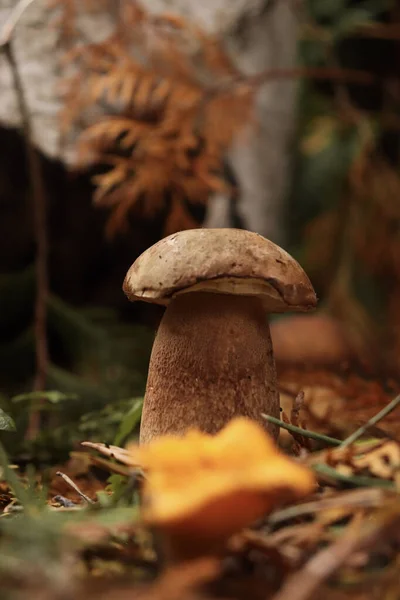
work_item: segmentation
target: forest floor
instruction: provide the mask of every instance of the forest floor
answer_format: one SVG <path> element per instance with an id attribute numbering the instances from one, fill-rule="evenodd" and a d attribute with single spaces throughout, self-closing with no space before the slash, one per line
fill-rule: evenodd
<path id="1" fill-rule="evenodd" d="M 2 600 L 104 600 L 120 600 L 138 598 L 145 600 L 244 599 L 302 600 L 323 597 L 328 600 L 365 599 L 395 600 L 400 597 L 399 569 L 400 560 L 400 412 L 397 385 L 392 381 L 381 382 L 344 368 L 339 374 L 324 370 L 282 369 L 279 376 L 283 425 L 292 429 L 291 433 L 282 427 L 280 440 L 283 450 L 313 470 L 318 483 L 316 491 L 299 502 L 279 504 L 264 518 L 227 540 L 222 553 L 175 561 L 163 560 L 158 541 L 141 520 L 140 503 L 143 475 L 136 472 L 124 477 L 126 469 L 121 460 L 110 460 L 94 449 L 74 448 L 67 463 L 42 469 L 22 469 L 9 463 L 3 452 L 0 464 L 0 583 Z"/>

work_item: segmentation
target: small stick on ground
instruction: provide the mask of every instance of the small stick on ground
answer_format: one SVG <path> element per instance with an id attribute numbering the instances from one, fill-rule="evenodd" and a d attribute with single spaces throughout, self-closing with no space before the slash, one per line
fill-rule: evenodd
<path id="1" fill-rule="evenodd" d="M 273 600 L 305 600 L 311 597 L 321 584 L 340 568 L 355 550 L 359 544 L 357 536 L 353 535 L 344 535 L 335 543 L 317 553 L 305 566 L 300 572 L 296 572 L 288 578 L 278 593 L 274 596 Z"/>
<path id="2" fill-rule="evenodd" d="M 338 541 L 325 548 L 312 557 L 301 570 L 297 571 L 287 578 L 284 584 L 272 600 L 308 600 L 328 578 L 337 572 L 354 553 L 369 550 L 385 539 L 388 544 L 397 534 L 400 523 L 400 514 L 398 502 L 394 501 L 391 509 L 387 510 L 372 522 L 365 520 L 363 524 L 356 518 L 348 528 L 346 533 L 340 537 Z"/>
<path id="3" fill-rule="evenodd" d="M 96 503 L 92 500 L 82 492 L 74 482 L 65 474 L 59 471 L 57 471 L 56 475 L 61 477 L 76 493 L 78 493 L 81 498 L 87 503 L 93 505 Z"/>
<path id="4" fill-rule="evenodd" d="M 305 396 L 304 391 L 300 391 L 293 400 L 292 407 L 290 415 L 290 421 L 283 410 L 282 415 L 282 420 L 286 423 L 298 427 L 302 425 L 300 422 L 300 412 L 304 404 Z M 291 430 L 291 435 L 294 441 L 293 447 L 293 451 L 295 454 L 300 456 L 304 450 L 309 453 L 312 449 L 312 445 L 310 439 Z"/>
<path id="5" fill-rule="evenodd" d="M 305 396 L 304 391 L 301 390 L 297 395 L 294 400 L 292 406 L 290 418 L 293 425 L 298 426 L 300 425 L 299 421 L 300 411 L 304 404 Z"/>
<path id="6" fill-rule="evenodd" d="M 284 521 L 319 512 L 332 508 L 341 508 L 345 507 L 351 510 L 359 507 L 364 508 L 377 507 L 381 506 L 388 497 L 388 492 L 380 488 L 367 488 L 363 489 L 358 489 L 347 492 L 342 492 L 330 498 L 318 498 L 318 500 L 296 505 L 281 509 L 271 514 L 268 518 L 267 525 L 272 526 Z"/>
<path id="7" fill-rule="evenodd" d="M 0 49 L 3 53 L 9 65 L 12 76 L 21 118 L 27 157 L 32 198 L 34 222 L 34 230 L 36 246 L 36 298 L 34 314 L 35 347 L 36 353 L 36 372 L 32 391 L 41 391 L 45 390 L 48 364 L 47 323 L 48 276 L 47 267 L 48 244 L 47 221 L 47 208 L 42 171 L 39 158 L 32 141 L 32 130 L 29 112 L 22 82 L 13 50 L 13 34 L 21 16 L 34 0 L 20 0 L 10 12 L 9 16 L 0 33 Z M 40 413 L 32 410 L 25 439 L 32 440 L 37 436 L 40 426 Z"/>

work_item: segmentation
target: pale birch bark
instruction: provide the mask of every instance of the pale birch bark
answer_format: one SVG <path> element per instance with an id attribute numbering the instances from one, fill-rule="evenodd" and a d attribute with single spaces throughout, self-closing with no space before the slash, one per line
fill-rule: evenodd
<path id="1" fill-rule="evenodd" d="M 279 243 L 284 241 L 282 221 L 287 182 L 290 178 L 290 150 L 295 120 L 295 81 L 280 80 L 267 83 L 260 92 L 257 102 L 257 127 L 245 127 L 234 143 L 228 158 L 238 181 L 240 193 L 236 208 L 244 227 L 258 232 Z M 270 68 L 292 68 L 296 58 L 296 19 L 287 0 L 147 0 L 146 7 L 155 12 L 176 12 L 192 19 L 206 30 L 218 35 L 222 39 L 236 64 L 246 73 L 254 73 Z M 34 142 L 46 156 L 62 160 L 70 166 L 74 160 L 74 146 L 60 147 L 59 121 L 58 117 L 61 104 L 57 89 L 60 53 L 56 46 L 57 32 L 50 24 L 50 16 L 46 0 L 36 0 L 24 13 L 16 29 L 13 44 L 32 119 Z M 0 57 L 0 124 L 18 128 L 20 117 L 8 67 L 4 57 Z M 112 18 L 100 12 L 80 17 L 79 27 L 87 41 L 98 40 L 107 36 L 113 27 Z M 221 197 L 211 199 L 205 226 L 232 226 L 230 199 Z M 0 0 L 0 23 L 4 21 L 16 0 Z"/>

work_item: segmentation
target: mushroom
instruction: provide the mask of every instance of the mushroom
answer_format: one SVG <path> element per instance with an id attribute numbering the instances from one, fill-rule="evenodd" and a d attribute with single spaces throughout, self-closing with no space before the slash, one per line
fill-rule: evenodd
<path id="1" fill-rule="evenodd" d="M 146 475 L 143 485 L 141 515 L 144 523 L 152 529 L 168 562 L 173 562 L 196 559 L 202 556 L 219 555 L 224 549 L 230 537 L 269 513 L 278 505 L 301 498 L 314 490 L 316 483 L 315 477 L 310 468 L 296 462 L 281 452 L 261 425 L 247 418 L 239 417 L 229 422 L 218 434 L 212 435 L 205 434 L 196 429 L 189 429 L 183 437 L 167 435 L 139 447 L 132 445 L 128 448 L 139 461 Z"/>
<path id="2" fill-rule="evenodd" d="M 279 396 L 276 383 L 276 372 L 268 320 L 269 312 L 308 311 L 316 306 L 316 296 L 309 279 L 299 264 L 284 250 L 258 234 L 243 229 L 187 229 L 166 237 L 145 251 L 130 267 L 122 288 L 131 301 L 140 300 L 167 306 L 159 326 L 152 349 L 141 423 L 140 442 L 147 443 L 154 437 L 169 433 L 182 434 L 193 425 L 208 433 L 216 433 L 233 417 L 243 415 L 260 422 L 277 438 L 278 428 L 262 420 L 261 413 L 279 417 Z"/>

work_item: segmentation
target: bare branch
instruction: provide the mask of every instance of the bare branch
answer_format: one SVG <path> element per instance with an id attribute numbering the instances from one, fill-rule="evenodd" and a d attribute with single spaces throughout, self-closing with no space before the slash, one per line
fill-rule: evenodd
<path id="1" fill-rule="evenodd" d="M 36 246 L 36 298 L 34 316 L 36 362 L 36 372 L 33 387 L 34 391 L 41 391 L 45 388 L 48 364 L 47 323 L 48 275 L 47 269 L 48 239 L 46 220 L 47 216 L 47 206 L 39 156 L 33 147 L 31 122 L 23 86 L 12 46 L 12 39 L 15 28 L 21 16 L 34 0 L 21 0 L 12 11 L 0 34 L 0 47 L 9 65 L 12 76 L 22 122 L 32 197 L 34 221 L 34 230 Z M 39 427 L 39 413 L 31 412 L 27 435 L 27 439 L 33 439 L 37 434 Z"/>
<path id="2" fill-rule="evenodd" d="M 91 504 L 96 504 L 85 494 L 84 494 L 72 480 L 70 477 L 63 473 L 59 471 L 57 471 L 56 475 L 59 476 L 74 490 L 86 503 Z"/>

